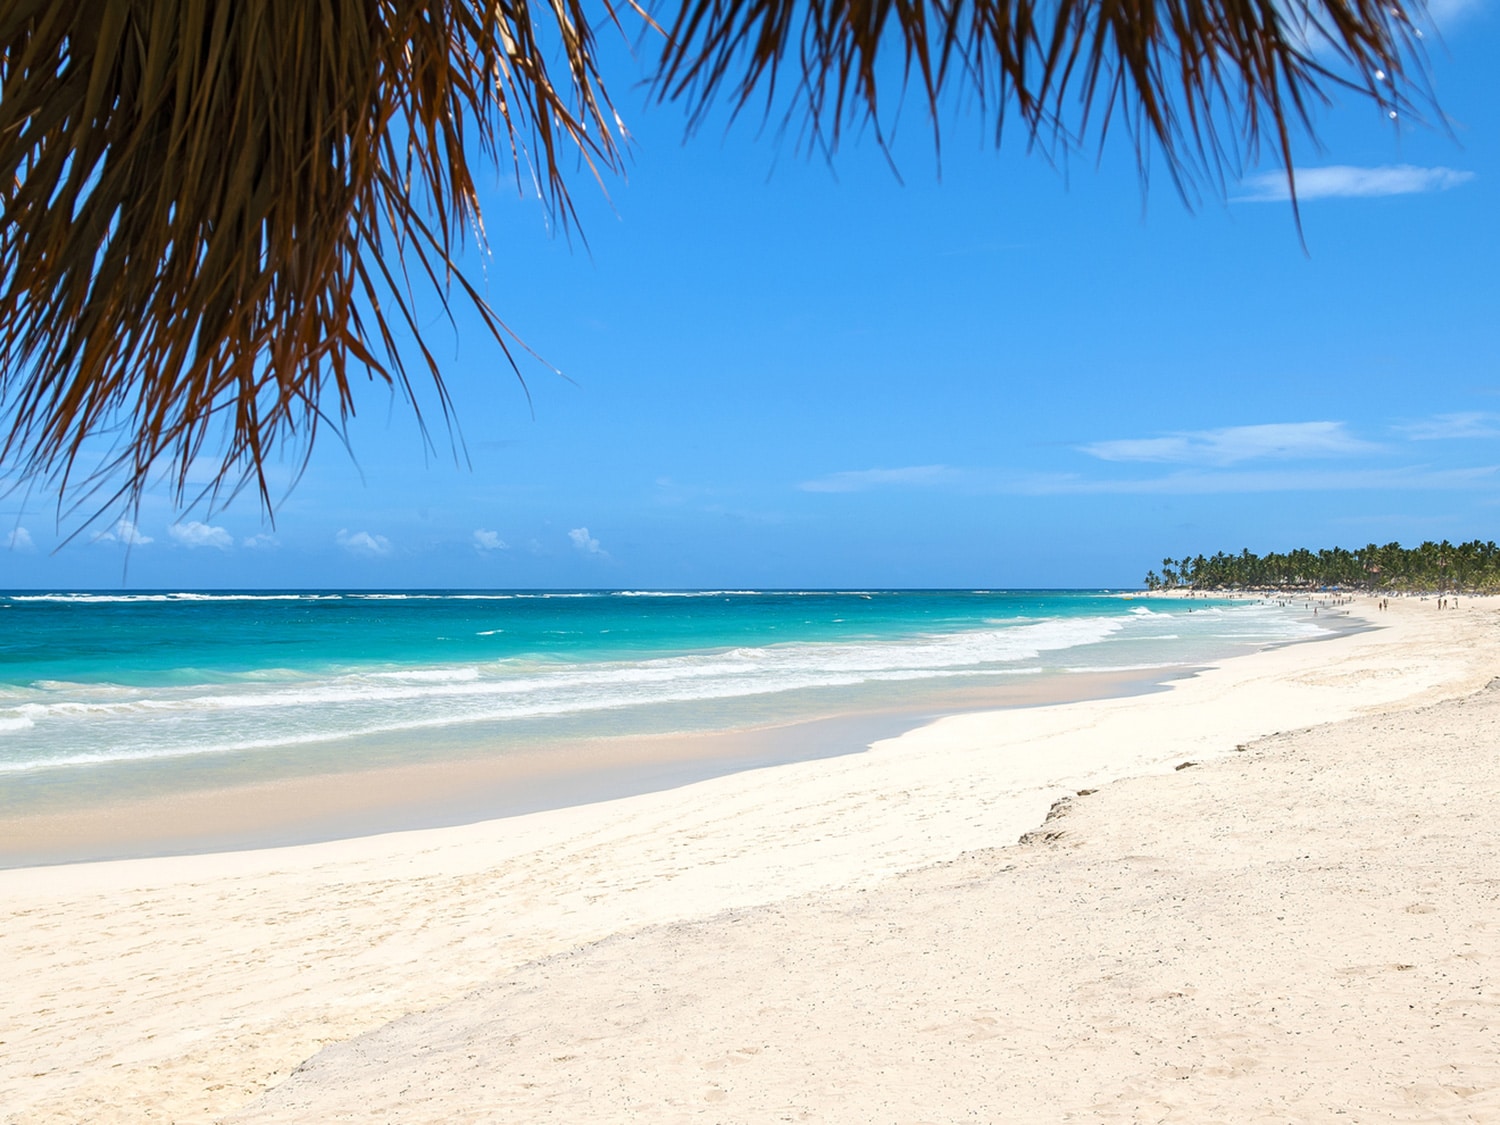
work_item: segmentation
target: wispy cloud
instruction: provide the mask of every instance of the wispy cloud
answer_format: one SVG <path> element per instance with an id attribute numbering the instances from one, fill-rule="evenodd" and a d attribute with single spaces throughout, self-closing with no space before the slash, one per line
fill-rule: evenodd
<path id="1" fill-rule="evenodd" d="M 1290 459 L 1346 456 L 1372 452 L 1380 447 L 1352 436 L 1343 422 L 1316 421 L 1309 422 L 1251 425 L 1199 431 L 1184 431 L 1148 438 L 1108 440 L 1081 445 L 1080 451 L 1102 460 L 1117 462 L 1185 463 L 1213 466 L 1225 466 L 1255 459 Z"/>
<path id="2" fill-rule="evenodd" d="M 1446 30 L 1461 18 L 1483 7 L 1484 0 L 1430 0 L 1426 6 L 1427 14 L 1439 29 Z"/>
<path id="3" fill-rule="evenodd" d="M 1295 180 L 1298 200 L 1303 202 L 1327 198 L 1365 198 L 1424 193 L 1447 190 L 1475 179 L 1475 173 L 1440 166 L 1429 168 L 1403 164 L 1369 167 L 1340 165 L 1295 170 Z M 1247 193 L 1234 198 L 1236 202 L 1286 202 L 1290 197 L 1286 176 L 1279 172 L 1268 172 L 1249 176 L 1242 182 Z"/>
<path id="4" fill-rule="evenodd" d="M 281 545 L 279 540 L 275 535 L 267 533 L 258 533 L 242 540 L 242 547 L 249 549 L 256 550 L 279 549 Z"/>
<path id="5" fill-rule="evenodd" d="M 226 528 L 208 525 L 198 521 L 190 521 L 185 524 L 175 524 L 169 527 L 169 534 L 173 541 L 179 545 L 190 548 L 212 548 L 224 551 L 231 550 L 235 542 L 232 535 Z"/>
<path id="6" fill-rule="evenodd" d="M 1500 464 L 1463 469 L 1435 470 L 1422 466 L 1382 469 L 1302 471 L 1275 470 L 1227 472 L 1188 470 L 1153 478 L 1127 479 L 1090 478 L 1072 474 L 1040 474 L 1017 477 L 996 484 L 994 491 L 1015 495 L 1193 495 L 1276 492 L 1401 491 L 1436 491 L 1500 487 Z"/>
<path id="7" fill-rule="evenodd" d="M 1500 415 L 1484 412 L 1462 412 L 1436 415 L 1426 420 L 1392 427 L 1411 441 L 1444 440 L 1500 437 Z"/>
<path id="8" fill-rule="evenodd" d="M 97 543 L 118 543 L 128 546 L 143 546 L 155 542 L 153 538 L 142 533 L 130 519 L 121 518 L 113 528 L 100 533 L 93 540 Z"/>
<path id="9" fill-rule="evenodd" d="M 18 526 L 12 529 L 6 536 L 5 546 L 7 550 L 19 552 L 30 552 L 35 550 L 35 545 L 32 537 L 27 528 Z"/>
<path id="10" fill-rule="evenodd" d="M 227 491 L 233 491 L 233 483 L 239 480 L 238 470 L 245 466 L 230 462 L 226 476 L 226 467 L 222 458 L 207 456 L 195 456 L 184 469 L 173 457 L 164 456 L 153 464 L 151 476 L 154 485 L 173 488 L 180 479 L 186 486 L 210 489 L 217 482 L 227 482 Z M 270 462 L 261 465 L 259 470 L 273 490 L 291 486 L 299 475 L 292 466 Z"/>
<path id="11" fill-rule="evenodd" d="M 574 547 L 584 554 L 606 556 L 607 552 L 603 550 L 597 538 L 592 537 L 587 527 L 579 527 L 569 531 L 568 536 Z"/>
<path id="12" fill-rule="evenodd" d="M 962 476 L 960 471 L 945 465 L 923 465 L 886 469 L 872 469 L 836 472 L 820 478 L 800 483 L 798 487 L 801 491 L 831 493 L 849 493 L 885 487 L 921 487 L 953 483 Z"/>
<path id="13" fill-rule="evenodd" d="M 481 553 L 508 550 L 510 546 L 493 530 L 477 529 L 473 532 L 472 541 L 475 549 Z"/>
<path id="14" fill-rule="evenodd" d="M 392 542 L 383 535 L 373 534 L 363 530 L 351 533 L 346 529 L 340 529 L 336 536 L 336 541 L 341 548 L 353 554 L 365 557 L 385 557 L 392 553 Z"/>
<path id="15" fill-rule="evenodd" d="M 208 485 L 221 478 L 223 474 L 223 465 L 221 461 L 206 457 L 194 457 L 188 466 L 184 481 L 191 485 Z"/>

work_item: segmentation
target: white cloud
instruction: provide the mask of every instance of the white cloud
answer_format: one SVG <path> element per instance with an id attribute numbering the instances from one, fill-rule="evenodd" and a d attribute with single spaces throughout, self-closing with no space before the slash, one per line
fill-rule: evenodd
<path id="1" fill-rule="evenodd" d="M 1500 415 L 1482 412 L 1462 412 L 1436 415 L 1424 421 L 1393 427 L 1410 440 L 1443 440 L 1477 438 L 1491 438 L 1500 436 Z"/>
<path id="2" fill-rule="evenodd" d="M 30 552 L 35 550 L 35 544 L 28 530 L 24 527 L 17 526 L 7 534 L 5 546 L 8 550 L 20 552 Z"/>
<path id="3" fill-rule="evenodd" d="M 350 533 L 347 529 L 340 529 L 336 536 L 336 541 L 340 547 L 354 554 L 369 557 L 385 557 L 392 553 L 392 543 L 384 536 L 363 531 Z"/>
<path id="4" fill-rule="evenodd" d="M 280 545 L 279 539 L 275 535 L 268 533 L 258 533 L 242 540 L 241 545 L 245 548 L 255 550 L 279 549 Z"/>
<path id="5" fill-rule="evenodd" d="M 1297 197 L 1300 202 L 1326 198 L 1364 198 L 1423 193 L 1446 190 L 1475 179 L 1475 173 L 1443 167 L 1425 168 L 1404 164 L 1363 168 L 1343 165 L 1295 170 Z M 1247 177 L 1242 183 L 1248 193 L 1234 198 L 1238 202 L 1286 202 L 1290 197 L 1284 172 L 1267 172 Z"/>
<path id="6" fill-rule="evenodd" d="M 569 530 L 568 535 L 575 548 L 584 553 L 601 555 L 608 554 L 601 547 L 598 539 L 591 537 L 588 527 L 582 527 Z"/>
<path id="7" fill-rule="evenodd" d="M 472 537 L 475 549 L 485 553 L 509 549 L 509 545 L 494 530 L 476 529 Z"/>
<path id="8" fill-rule="evenodd" d="M 1298 471 L 1280 470 L 1221 472 L 1187 470 L 1147 479 L 1091 479 L 1072 474 L 1036 475 L 1016 478 L 996 485 L 995 492 L 1018 495 L 1203 495 L 1236 493 L 1350 491 L 1438 491 L 1483 488 L 1493 489 L 1500 481 L 1500 466 L 1488 466 L 1438 471 L 1423 466 L 1383 469 Z"/>
<path id="9" fill-rule="evenodd" d="M 931 486 L 954 482 L 962 474 L 946 465 L 924 465 L 887 469 L 874 469 L 836 472 L 817 479 L 803 482 L 797 486 L 801 491 L 833 493 L 845 493 L 892 486 Z"/>
<path id="10" fill-rule="evenodd" d="M 121 518 L 114 527 L 101 533 L 95 537 L 95 542 L 110 543 L 117 542 L 127 546 L 143 546 L 154 542 L 153 538 L 142 533 L 130 519 Z"/>
<path id="11" fill-rule="evenodd" d="M 234 543 L 232 534 L 225 528 L 208 525 L 198 521 L 190 521 L 185 524 L 174 524 L 169 529 L 169 536 L 179 545 L 191 548 L 211 547 L 220 550 L 230 550 Z"/>
<path id="12" fill-rule="evenodd" d="M 1177 432 L 1154 438 L 1111 440 L 1080 445 L 1081 451 L 1102 460 L 1117 462 L 1189 463 L 1222 466 L 1259 458 L 1291 459 L 1296 458 L 1344 456 L 1371 452 L 1379 447 L 1351 436 L 1342 422 L 1312 422 L 1254 425 L 1222 428 L 1214 430 Z"/>

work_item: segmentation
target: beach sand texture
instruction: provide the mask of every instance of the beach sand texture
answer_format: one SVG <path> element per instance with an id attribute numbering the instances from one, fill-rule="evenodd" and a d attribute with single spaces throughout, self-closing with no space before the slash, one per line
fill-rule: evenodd
<path id="1" fill-rule="evenodd" d="M 532 965 L 447 1006 L 329 1048 L 233 1121 L 893 1121 L 1471 1122 L 1500 1120 L 1500 850 L 1489 824 L 1500 792 L 1500 691 L 1434 708 L 1270 738 L 1243 756 L 1161 778 L 1134 779 L 1064 803 L 1022 846 L 978 852 L 859 891 L 819 895 L 625 935 Z M 1487 777 L 1475 784 L 1471 736 L 1489 746 Z"/>
<path id="2" fill-rule="evenodd" d="M 1155 695 L 951 718 L 853 755 L 717 778 L 675 790 L 476 825 L 277 850 L 0 872 L 6 990 L 0 998 L 0 1120 L 18 1121 L 407 1120 L 656 1119 L 987 1120 L 1498 1120 L 1500 1018 L 1493 995 L 1500 874 L 1493 817 L 1500 693 L 1475 693 L 1500 669 L 1496 604 L 1467 599 L 1453 612 L 1416 600 L 1369 617 L 1384 629 L 1240 657 Z M 1006 848 L 1064 794 L 1130 774 L 1155 774 L 1074 799 L 1023 846 Z M 1341 719 L 1348 723 L 1235 749 L 1262 736 Z M 328 1044 L 337 1044 L 261 1101 L 255 1099 Z"/>

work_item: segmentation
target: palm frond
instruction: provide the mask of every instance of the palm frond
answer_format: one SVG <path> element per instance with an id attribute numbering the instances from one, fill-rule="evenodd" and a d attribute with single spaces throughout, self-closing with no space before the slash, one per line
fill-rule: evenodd
<path id="1" fill-rule="evenodd" d="M 448 414 L 442 371 L 424 339 L 411 281 L 469 303 L 508 358 L 517 341 L 453 258 L 466 235 L 483 238 L 471 161 L 507 163 L 566 222 L 573 217 L 566 176 L 579 164 L 600 179 L 619 170 L 621 129 L 596 62 L 593 17 L 616 21 L 616 0 L 589 11 L 577 0 L 91 0 L 0 0 L 0 466 L 68 495 L 105 496 L 96 510 L 137 498 L 164 468 L 181 503 L 195 462 L 208 450 L 219 466 L 210 491 L 253 485 L 270 509 L 267 460 L 289 449 L 304 458 L 321 427 L 348 419 L 360 377 L 399 387 L 418 402 L 404 354 L 413 350 Z M 1391 113 L 1408 113 L 1421 62 L 1407 14 L 1388 0 L 680 0 L 667 17 L 655 90 L 701 119 L 716 103 L 781 105 L 829 149 L 851 122 L 885 123 L 889 106 L 914 85 L 937 123 L 940 100 L 951 90 L 976 95 L 999 127 L 1016 112 L 1032 141 L 1069 144 L 1123 119 L 1145 164 L 1154 144 L 1179 183 L 1232 166 L 1269 140 L 1290 169 L 1292 135 L 1333 88 L 1356 88 Z M 618 6 L 657 26 L 636 0 Z"/>
<path id="2" fill-rule="evenodd" d="M 482 239 L 471 159 L 510 161 L 566 220 L 572 212 L 563 174 L 579 158 L 602 173 L 618 167 L 617 121 L 594 63 L 592 33 L 580 0 L 549 0 L 537 17 L 526 0 L 96 0 L 88 5 L 9 0 L 0 7 L 0 396 L 9 415 L 0 460 L 26 476 L 51 478 L 61 496 L 80 483 L 116 489 L 108 500 L 132 499 L 165 468 L 181 501 L 195 457 L 214 447 L 220 487 L 253 482 L 269 507 L 264 466 L 274 451 L 290 443 L 304 455 L 319 427 L 353 411 L 353 384 L 361 375 L 413 390 L 400 341 L 409 335 L 447 413 L 442 375 L 417 322 L 408 273 L 446 297 L 455 286 L 508 356 L 512 338 L 478 290 L 453 269 L 456 246 L 470 231 Z M 563 59 L 559 76 L 544 61 L 555 44 Z"/>
<path id="3" fill-rule="evenodd" d="M 1029 142 L 1070 147 L 1093 132 L 1100 142 L 1115 122 L 1124 121 L 1145 171 L 1154 146 L 1180 188 L 1235 172 L 1268 141 L 1290 171 L 1293 134 L 1311 127 L 1310 112 L 1335 89 L 1356 89 L 1390 114 L 1404 114 L 1429 101 L 1417 30 L 1398 0 L 683 0 L 674 20 L 663 22 L 669 36 L 654 88 L 661 99 L 686 101 L 699 122 L 713 105 L 726 100 L 737 113 L 762 99 L 768 112 L 783 105 L 784 123 L 805 125 L 810 145 L 832 152 L 846 126 L 870 123 L 881 135 L 890 106 L 914 86 L 937 131 L 940 99 L 951 92 L 971 94 L 993 118 L 997 141 L 1008 112 L 1018 113 Z"/>

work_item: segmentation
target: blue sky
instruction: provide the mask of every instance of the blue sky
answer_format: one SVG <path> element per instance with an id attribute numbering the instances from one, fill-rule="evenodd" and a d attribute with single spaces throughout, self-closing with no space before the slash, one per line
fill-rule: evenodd
<path id="1" fill-rule="evenodd" d="M 915 112 L 894 144 L 899 181 L 873 143 L 850 137 L 831 168 L 742 123 L 683 140 L 684 116 L 628 90 L 619 99 L 636 142 L 627 182 L 610 182 L 607 202 L 580 177 L 575 183 L 587 243 L 550 233 L 536 204 L 499 185 L 483 205 L 495 257 L 468 260 L 509 325 L 568 378 L 523 361 L 531 403 L 501 356 L 473 324 L 434 325 L 469 460 L 458 464 L 439 420 L 426 451 L 404 400 L 373 384 L 359 396 L 349 451 L 327 439 L 269 522 L 249 495 L 220 510 L 174 511 L 164 494 L 146 496 L 135 521 L 97 525 L 57 549 L 76 523 L 60 522 L 47 495 L 17 491 L 0 501 L 0 587 L 386 587 L 1113 586 L 1134 584 L 1167 553 L 1500 537 L 1500 239 L 1500 105 L 1489 77 L 1500 39 L 1495 0 L 1443 6 L 1431 65 L 1450 131 L 1391 122 L 1350 95 L 1317 117 L 1322 147 L 1299 145 L 1305 251 L 1271 161 L 1188 210 L 1161 174 L 1144 194 L 1123 140 L 1055 167 L 1010 143 L 997 154 L 977 117 L 945 119 L 941 178 Z"/>

